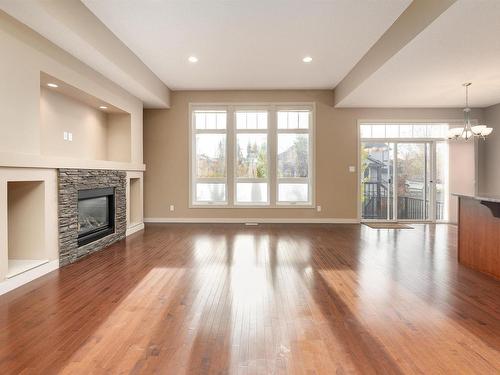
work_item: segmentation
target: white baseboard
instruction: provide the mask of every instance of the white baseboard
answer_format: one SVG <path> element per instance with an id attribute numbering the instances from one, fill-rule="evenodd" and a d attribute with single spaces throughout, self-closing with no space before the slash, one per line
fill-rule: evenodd
<path id="1" fill-rule="evenodd" d="M 59 260 L 54 260 L 22 273 L 0 282 L 0 295 L 4 294 L 8 292 L 32 281 L 42 276 L 59 268 Z"/>
<path id="2" fill-rule="evenodd" d="M 312 224 L 359 224 L 359 219 L 337 218 L 145 218 L 144 223 L 289 223 Z"/>
<path id="3" fill-rule="evenodd" d="M 144 229 L 144 223 L 138 223 L 140 224 L 136 224 L 128 228 L 127 228 L 126 232 L 126 236 L 128 236 Z"/>

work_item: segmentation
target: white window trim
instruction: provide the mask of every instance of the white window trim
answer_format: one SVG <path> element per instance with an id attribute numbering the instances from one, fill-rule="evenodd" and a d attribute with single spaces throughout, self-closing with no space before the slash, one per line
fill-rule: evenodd
<path id="1" fill-rule="evenodd" d="M 313 124 L 311 129 L 277 129 L 277 125 L 276 123 L 275 136 L 275 147 L 277 147 L 277 138 L 278 134 L 309 134 L 310 144 L 308 166 L 309 176 L 306 178 L 280 178 L 276 176 L 277 167 L 276 169 L 278 153 L 274 151 L 275 175 L 275 207 L 301 208 L 311 208 L 315 207 L 315 157 L 315 106 L 313 102 L 312 107 L 307 105 L 302 106 L 298 105 L 292 106 L 284 104 L 276 106 L 275 113 L 279 111 L 308 110 L 310 111 L 310 123 Z M 309 188 L 313 191 L 307 192 L 310 198 L 310 202 L 286 201 L 277 201 L 279 187 L 279 183 L 303 183 L 308 182 Z M 277 119 L 277 114 L 274 118 Z"/>
<path id="2" fill-rule="evenodd" d="M 233 135 L 228 144 L 232 144 L 233 157 L 231 161 L 233 164 L 233 198 L 232 202 L 233 206 L 238 208 L 269 207 L 271 203 L 270 191 L 271 183 L 270 177 L 272 173 L 270 159 L 271 159 L 270 144 L 272 129 L 272 113 L 267 106 L 263 107 L 244 105 L 234 105 L 232 114 L 233 120 Z M 238 134 L 262 134 L 265 133 L 267 137 L 267 168 L 268 166 L 267 177 L 266 179 L 253 178 L 237 177 L 237 167 L 236 158 L 237 144 L 236 139 Z M 267 183 L 267 202 L 237 202 L 237 183 Z M 254 111 L 258 112 L 267 111 L 267 129 L 236 129 L 236 120 L 237 112 L 244 112 L 250 112 Z"/>
<path id="3" fill-rule="evenodd" d="M 188 114 L 189 162 L 189 208 L 315 208 L 316 144 L 315 134 L 316 124 L 316 107 L 314 102 L 267 102 L 265 103 L 189 103 Z M 217 202 L 194 202 L 196 181 L 203 179 L 195 179 L 193 173 L 195 169 L 194 145 L 195 141 L 194 135 L 195 131 L 193 118 L 194 112 L 201 110 L 223 110 L 227 111 L 226 138 L 226 166 L 227 174 L 226 179 L 219 179 L 226 184 L 226 193 L 227 203 Z M 310 110 L 310 129 L 280 129 L 279 133 L 302 133 L 309 134 L 310 143 L 309 160 L 309 178 L 279 178 L 280 182 L 309 182 L 309 202 L 277 202 L 278 191 L 277 164 L 277 110 L 300 110 Z M 262 133 L 266 131 L 268 135 L 268 203 L 236 203 L 236 184 L 238 180 L 236 176 L 235 153 L 236 147 L 236 132 L 241 133 Z M 268 110 L 268 129 L 237 129 L 235 124 L 236 112 L 244 110 Z M 218 133 L 222 131 L 214 129 L 215 130 L 197 130 L 196 133 Z M 258 182 L 264 182 L 264 180 L 254 179 Z M 252 182 L 250 178 L 243 182 Z M 210 179 L 211 183 L 216 179 Z"/>
<path id="4" fill-rule="evenodd" d="M 194 129 L 194 111 L 204 111 L 202 110 L 211 111 L 218 110 L 223 111 L 227 111 L 226 106 L 215 105 L 208 107 L 204 106 L 200 106 L 192 110 L 190 104 L 189 117 L 189 132 L 190 136 L 189 143 L 189 186 L 190 184 L 189 193 L 190 204 L 194 207 L 205 208 L 219 207 L 224 208 L 228 207 L 229 198 L 228 185 L 228 176 L 227 163 L 226 166 L 226 178 L 193 178 L 193 173 L 196 169 L 196 158 L 192 158 L 192 153 L 195 149 L 195 134 L 220 134 L 224 133 L 226 136 L 226 159 L 228 156 L 228 152 L 227 147 L 229 135 L 229 120 L 226 113 L 226 129 Z M 226 186 L 225 196 L 226 194 L 226 202 L 214 202 L 206 201 L 194 202 L 196 191 L 196 182 L 217 183 L 224 183 Z"/>

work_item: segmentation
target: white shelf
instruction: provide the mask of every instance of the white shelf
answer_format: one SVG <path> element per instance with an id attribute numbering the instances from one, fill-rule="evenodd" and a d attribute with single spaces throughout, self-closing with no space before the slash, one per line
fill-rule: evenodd
<path id="1" fill-rule="evenodd" d="M 21 260 L 13 259 L 8 259 L 8 271 L 6 277 L 11 278 L 25 272 L 40 266 L 44 264 L 48 263 L 48 260 L 35 260 L 25 259 Z"/>
<path id="2" fill-rule="evenodd" d="M 127 171 L 145 171 L 146 168 L 144 164 L 140 163 L 133 163 L 98 160 L 91 160 L 71 158 L 55 157 L 33 154 L 11 153 L 0 152 L 0 166 L 5 167 L 32 168 L 55 168 L 53 169 L 62 168 L 93 169 L 126 170 Z"/>

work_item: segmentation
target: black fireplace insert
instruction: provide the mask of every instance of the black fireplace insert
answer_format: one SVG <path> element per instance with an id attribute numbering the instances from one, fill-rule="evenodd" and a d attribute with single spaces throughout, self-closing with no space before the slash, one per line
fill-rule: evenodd
<path id="1" fill-rule="evenodd" d="M 114 233 L 115 229 L 115 197 L 114 188 L 100 188 L 94 189 L 79 190 L 78 195 L 78 246 L 82 246 Z"/>

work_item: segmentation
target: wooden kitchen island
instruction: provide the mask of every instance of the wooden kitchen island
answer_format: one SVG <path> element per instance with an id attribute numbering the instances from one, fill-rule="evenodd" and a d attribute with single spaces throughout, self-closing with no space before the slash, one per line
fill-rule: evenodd
<path id="1" fill-rule="evenodd" d="M 494 277 L 500 280 L 500 197 L 484 196 L 475 196 L 456 194 L 459 198 L 458 233 L 458 261 L 465 266 Z"/>

